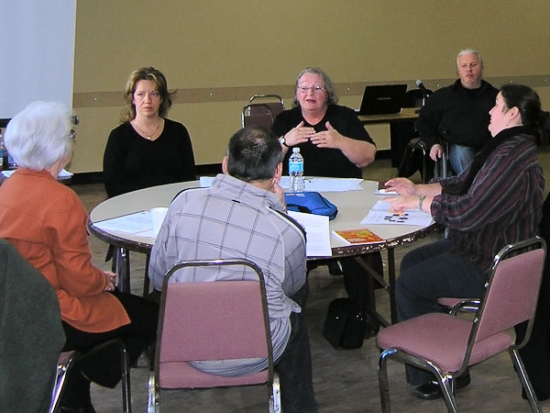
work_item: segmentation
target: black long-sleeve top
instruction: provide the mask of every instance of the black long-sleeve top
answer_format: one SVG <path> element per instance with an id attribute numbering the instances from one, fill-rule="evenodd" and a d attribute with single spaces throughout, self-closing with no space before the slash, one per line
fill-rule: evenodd
<path id="1" fill-rule="evenodd" d="M 146 140 L 138 134 L 129 122 L 124 123 L 112 130 L 108 139 L 104 154 L 103 165 L 103 172 L 105 187 L 109 197 L 148 187 L 196 179 L 196 171 L 193 150 L 189 134 L 185 126 L 180 123 L 165 118 L 164 129 L 159 137 L 153 141 Z"/>
<path id="2" fill-rule="evenodd" d="M 419 135 L 429 148 L 440 141 L 441 136 L 450 143 L 471 147 L 477 149 L 492 138 L 488 129 L 490 119 L 489 112 L 494 106 L 498 90 L 483 79 L 479 89 L 467 89 L 462 86 L 459 79 L 454 84 L 438 90 L 431 95 L 424 106 L 420 111 L 416 125 Z"/>

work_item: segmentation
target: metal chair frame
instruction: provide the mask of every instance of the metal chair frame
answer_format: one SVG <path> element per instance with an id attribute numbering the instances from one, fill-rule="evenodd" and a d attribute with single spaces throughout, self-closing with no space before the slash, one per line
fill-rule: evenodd
<path id="1" fill-rule="evenodd" d="M 273 354 L 264 277 L 261 269 L 254 263 L 245 259 L 216 259 L 214 260 L 192 260 L 179 262 L 172 266 L 166 273 L 163 282 L 161 297 L 160 309 L 155 357 L 155 367 L 149 376 L 148 391 L 148 400 L 147 413 L 158 413 L 160 409 L 160 392 L 161 388 L 159 378 L 161 365 L 160 360 L 162 340 L 164 325 L 163 321 L 165 316 L 167 296 L 170 287 L 179 283 L 170 282 L 170 278 L 179 270 L 188 267 L 236 266 L 247 267 L 253 271 L 257 276 L 261 297 L 261 303 L 263 310 L 263 316 L 266 338 L 266 351 L 268 364 L 267 371 L 268 408 L 270 413 L 281 413 L 280 386 L 278 375 L 274 370 Z M 239 384 L 236 377 L 236 383 L 229 386 L 245 386 L 249 384 Z M 220 281 L 208 281 L 204 283 L 215 283 Z M 180 283 L 181 286 L 190 283 Z M 181 387 L 185 389 L 189 387 Z"/>
<path id="2" fill-rule="evenodd" d="M 260 125 L 270 129 L 274 121 L 278 114 L 285 110 L 284 101 L 281 96 L 274 94 L 257 94 L 250 97 L 248 104 L 244 106 L 241 112 L 241 127 Z M 275 102 L 271 101 L 272 102 L 267 101 L 257 102 L 260 100 L 276 100 Z"/>
<path id="3" fill-rule="evenodd" d="M 78 351 L 74 350 L 61 353 L 58 361 L 54 385 L 52 392 L 52 401 L 49 409 L 49 413 L 55 413 L 59 411 L 61 397 L 63 393 L 66 380 L 75 362 L 107 347 L 114 345 L 118 345 L 121 355 L 121 363 L 122 379 L 121 383 L 123 407 L 123 413 L 132 413 L 131 398 L 130 369 L 127 351 L 122 339 L 113 339 L 104 343 L 97 345 L 86 351 Z"/>
<path id="4" fill-rule="evenodd" d="M 422 177 L 423 183 L 428 183 L 430 179 L 428 175 L 428 149 L 425 143 L 420 137 L 411 139 L 407 145 L 405 152 L 398 169 L 398 176 L 402 176 L 401 172 L 404 168 L 408 160 L 418 151 L 422 151 Z"/>
<path id="5" fill-rule="evenodd" d="M 464 374 L 471 364 L 471 358 L 475 345 L 484 340 L 491 340 L 491 338 L 478 337 L 482 323 L 488 323 L 484 319 L 485 310 L 495 274 L 502 275 L 497 272 L 499 265 L 503 260 L 512 259 L 516 255 L 535 250 L 543 251 L 533 258 L 537 260 L 537 267 L 541 267 L 538 277 L 539 289 L 542 278 L 542 273 L 546 251 L 546 243 L 541 237 L 535 237 L 531 239 L 506 246 L 496 255 L 492 265 L 486 293 L 473 319 L 464 356 L 459 369 L 452 372 L 443 370 L 428 358 L 418 355 L 414 355 L 396 347 L 383 348 L 379 361 L 378 371 L 382 412 L 387 413 L 391 411 L 389 395 L 387 364 L 389 359 L 408 364 L 432 372 L 436 377 L 443 394 L 448 411 L 456 413 L 460 412 L 453 394 L 453 378 Z M 526 393 L 532 412 L 543 413 L 535 394 L 518 351 L 528 342 L 533 324 L 537 298 L 535 296 L 535 301 L 532 305 L 532 311 L 528 321 L 528 326 L 523 340 L 517 344 L 512 341 L 507 348 L 512 360 L 519 379 Z M 475 306 L 475 300 L 466 299 L 457 304 L 456 311 L 463 306 Z M 419 320 L 423 317 L 427 319 L 435 314 L 427 314 L 415 319 Z M 483 362 L 489 356 L 483 356 L 479 362 Z M 435 316 L 449 317 L 449 315 L 437 314 Z M 499 331 L 494 335 L 507 334 Z M 394 327 L 399 328 L 399 323 Z"/>

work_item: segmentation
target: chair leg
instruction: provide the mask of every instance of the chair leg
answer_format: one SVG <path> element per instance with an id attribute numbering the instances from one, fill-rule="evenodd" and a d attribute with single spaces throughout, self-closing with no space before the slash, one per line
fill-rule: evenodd
<path id="1" fill-rule="evenodd" d="M 382 352 L 379 359 L 378 370 L 379 386 L 381 405 L 382 409 L 382 413 L 391 413 L 391 409 L 389 392 L 389 388 L 387 368 L 387 364 L 388 358 L 395 354 L 397 352 L 393 349 L 387 349 Z"/>
<path id="2" fill-rule="evenodd" d="M 520 356 L 518 350 L 510 348 L 509 352 L 515 367 L 516 371 L 520 381 L 526 393 L 532 412 L 537 413 L 542 413 L 542 409 L 535 393 Z"/>
<path id="3" fill-rule="evenodd" d="M 142 297 L 147 298 L 149 297 L 150 284 L 150 280 L 148 274 L 148 270 L 150 259 L 150 255 L 146 253 L 146 259 L 144 277 L 143 286 Z"/>
<path id="4" fill-rule="evenodd" d="M 130 278 L 130 262 L 129 251 L 125 248 L 117 248 L 116 255 L 116 271 L 115 271 L 118 275 L 118 287 L 121 292 L 131 293 Z"/>
<path id="5" fill-rule="evenodd" d="M 270 401 L 270 406 L 269 411 L 275 413 L 281 413 L 282 411 L 281 403 L 280 382 L 278 374 L 274 372 Z"/>
<path id="6" fill-rule="evenodd" d="M 458 404 L 457 406 L 456 400 L 453 393 L 453 385 L 452 376 L 444 374 L 439 370 L 433 367 L 433 372 L 437 379 L 440 387 L 449 413 L 459 413 Z"/>
<path id="7" fill-rule="evenodd" d="M 159 403 L 160 399 L 159 390 L 156 386 L 155 376 L 155 372 L 152 370 L 149 374 L 148 385 L 147 411 L 147 413 L 159 413 L 160 409 Z"/>
<path id="8" fill-rule="evenodd" d="M 446 150 L 444 150 L 442 155 L 441 162 L 441 176 L 439 176 L 443 179 L 445 179 L 447 178 L 449 174 L 448 169 L 448 159 Z"/>
<path id="9" fill-rule="evenodd" d="M 121 363 L 122 377 L 121 384 L 122 390 L 123 408 L 124 413 L 132 413 L 131 388 L 130 373 L 130 369 L 128 355 L 126 348 L 124 344 L 121 339 L 120 343 L 121 357 Z"/>
<path id="10" fill-rule="evenodd" d="M 70 368 L 74 359 L 75 354 L 74 350 L 66 353 L 66 357 L 58 362 L 55 378 L 54 387 L 52 391 L 52 400 L 48 413 L 54 413 L 58 411 L 59 404 L 64 387 L 64 385 L 68 371 Z"/>

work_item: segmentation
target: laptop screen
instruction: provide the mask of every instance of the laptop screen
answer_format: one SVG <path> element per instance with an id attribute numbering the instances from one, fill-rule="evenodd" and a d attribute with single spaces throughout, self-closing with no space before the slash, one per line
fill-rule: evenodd
<path id="1" fill-rule="evenodd" d="M 390 85 L 372 85 L 366 86 L 364 92 L 359 113 L 361 115 L 369 115 L 390 114 L 399 113 L 403 105 L 407 88 L 407 84 L 394 84 Z"/>

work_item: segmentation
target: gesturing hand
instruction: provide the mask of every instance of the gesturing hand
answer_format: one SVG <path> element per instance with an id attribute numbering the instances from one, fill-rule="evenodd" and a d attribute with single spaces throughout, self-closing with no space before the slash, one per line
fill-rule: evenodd
<path id="1" fill-rule="evenodd" d="M 327 128 L 327 130 L 316 133 L 310 137 L 310 141 L 314 144 L 321 148 L 339 148 L 342 136 L 337 130 L 333 128 L 331 124 L 327 121 L 325 125 Z"/>
<path id="2" fill-rule="evenodd" d="M 288 146 L 295 146 L 308 141 L 315 132 L 314 128 L 310 127 L 304 127 L 304 121 L 301 121 L 296 127 L 292 129 L 284 135 L 285 137 L 285 141 Z"/>
<path id="3" fill-rule="evenodd" d="M 404 178 L 394 178 L 389 180 L 385 184 L 385 188 L 387 192 L 392 191 L 396 192 L 400 195 L 415 195 L 417 191 L 417 187 L 413 182 L 408 179 Z"/>

